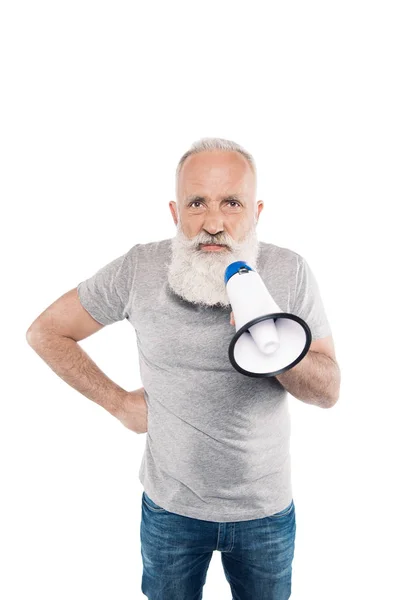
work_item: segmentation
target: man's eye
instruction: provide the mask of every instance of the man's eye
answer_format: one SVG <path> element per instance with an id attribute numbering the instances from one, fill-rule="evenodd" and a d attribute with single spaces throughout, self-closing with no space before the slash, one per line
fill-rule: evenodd
<path id="1" fill-rule="evenodd" d="M 199 201 L 192 201 L 189 205 L 189 207 L 191 207 L 197 204 L 197 205 L 201 205 L 202 203 Z M 233 201 L 228 201 L 228 205 L 236 204 L 239 208 L 240 206 L 240 204 L 236 201 L 231 200 Z"/>

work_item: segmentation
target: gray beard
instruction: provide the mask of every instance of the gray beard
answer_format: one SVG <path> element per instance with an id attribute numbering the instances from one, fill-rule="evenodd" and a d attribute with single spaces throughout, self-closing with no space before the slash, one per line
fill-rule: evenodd
<path id="1" fill-rule="evenodd" d="M 210 243 L 210 237 L 203 232 L 191 239 L 185 237 L 178 223 L 177 235 L 172 238 L 172 258 L 168 268 L 167 277 L 170 286 L 175 293 L 190 302 L 206 306 L 220 305 L 228 308 L 230 304 L 226 289 L 224 278 L 226 267 L 234 261 L 245 261 L 250 266 L 257 271 L 257 261 L 260 249 L 255 224 L 241 242 L 237 242 L 225 233 L 222 238 L 219 234 L 217 243 L 225 244 L 229 247 L 221 251 L 206 251 L 198 248 L 200 243 Z"/>

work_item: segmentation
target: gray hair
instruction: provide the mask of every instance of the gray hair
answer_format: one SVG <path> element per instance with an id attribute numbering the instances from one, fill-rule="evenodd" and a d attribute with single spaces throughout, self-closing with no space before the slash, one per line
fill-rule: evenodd
<path id="1" fill-rule="evenodd" d="M 220 150 L 227 151 L 235 151 L 241 153 L 247 160 L 254 174 L 256 181 L 257 179 L 257 174 L 256 165 L 253 156 L 240 145 L 233 141 L 215 137 L 205 137 L 193 142 L 193 143 L 189 150 L 186 151 L 180 159 L 176 169 L 176 175 L 175 179 L 176 189 L 177 190 L 178 179 L 184 162 L 190 155 L 206 151 Z"/>

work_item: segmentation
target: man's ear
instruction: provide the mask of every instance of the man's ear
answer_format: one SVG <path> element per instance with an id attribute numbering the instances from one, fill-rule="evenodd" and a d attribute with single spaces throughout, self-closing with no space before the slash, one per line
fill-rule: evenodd
<path id="1" fill-rule="evenodd" d="M 178 223 L 178 217 L 177 206 L 175 201 L 171 201 L 169 202 L 169 206 L 175 225 L 179 224 Z"/>
<path id="2" fill-rule="evenodd" d="M 260 214 L 264 207 L 264 204 L 262 200 L 259 200 L 257 203 L 257 223 L 260 215 Z"/>

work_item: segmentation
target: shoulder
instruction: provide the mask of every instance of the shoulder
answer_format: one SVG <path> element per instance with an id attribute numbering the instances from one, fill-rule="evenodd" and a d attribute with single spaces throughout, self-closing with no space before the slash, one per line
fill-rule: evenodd
<path id="1" fill-rule="evenodd" d="M 165 239 L 143 243 L 137 243 L 129 248 L 129 250 L 125 253 L 129 256 L 137 256 L 143 258 L 147 256 L 153 257 L 157 255 L 166 255 L 171 251 L 171 246 L 172 238 Z"/>
<path id="2" fill-rule="evenodd" d="M 259 241 L 259 247 L 260 249 L 257 261 L 258 266 L 262 269 L 264 267 L 278 271 L 283 269 L 286 272 L 297 272 L 299 266 L 303 260 L 303 257 L 293 249 L 262 241 Z"/>
<path id="3" fill-rule="evenodd" d="M 171 238 L 143 243 L 138 243 L 132 246 L 126 253 L 127 265 L 136 269 L 148 271 L 155 268 L 164 267 L 166 263 L 170 260 L 171 254 Z"/>

